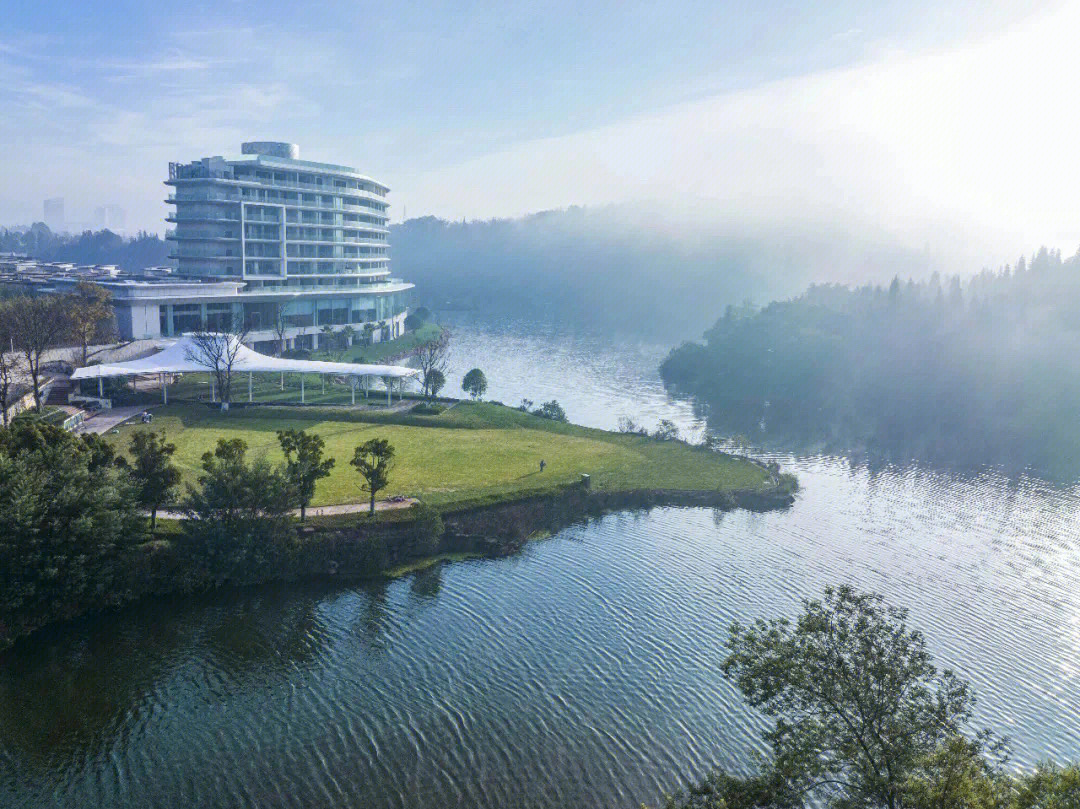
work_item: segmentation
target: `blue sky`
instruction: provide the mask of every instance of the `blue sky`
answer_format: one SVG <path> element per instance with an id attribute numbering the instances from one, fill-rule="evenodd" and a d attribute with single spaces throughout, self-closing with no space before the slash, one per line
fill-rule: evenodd
<path id="1" fill-rule="evenodd" d="M 694 2 L 640 3 L 588 2 L 467 4 L 230 2 L 174 4 L 115 2 L 0 2 L 0 102 L 6 114 L 0 117 L 0 223 L 24 223 L 41 217 L 41 199 L 62 194 L 72 220 L 87 219 L 95 204 L 115 203 L 127 208 L 129 225 L 163 231 L 166 163 L 211 154 L 234 154 L 245 138 L 297 141 L 304 157 L 354 165 L 392 186 L 395 217 L 434 213 L 454 218 L 514 215 L 544 207 L 662 197 L 683 185 L 691 197 L 719 198 L 736 173 L 730 165 L 678 166 L 679 153 L 731 148 L 733 164 L 761 167 L 762 154 L 783 154 L 797 132 L 816 132 L 847 105 L 844 93 L 869 107 L 882 93 L 858 96 L 867 81 L 897 92 L 897 81 L 923 81 L 935 86 L 933 59 L 964 60 L 990 42 L 989 60 L 1010 47 L 1007 38 L 1041 25 L 1061 28 L 1061 4 L 879 2 L 875 3 Z M 790 200 L 780 177 L 760 185 L 754 177 L 739 176 L 737 198 L 753 197 L 751 209 L 804 206 L 816 155 L 834 148 L 833 143 L 804 142 L 806 162 L 792 175 Z M 864 156 L 869 166 L 904 146 L 887 143 Z M 1002 116 L 1039 116 L 1038 109 L 1000 110 Z M 861 119 L 853 125 L 867 139 L 881 139 Z M 889 176 L 858 195 L 886 193 Z M 640 128 L 657 128 L 643 153 Z M 841 197 L 848 181 L 837 175 Z M 828 100 L 807 105 L 822 92 Z"/>

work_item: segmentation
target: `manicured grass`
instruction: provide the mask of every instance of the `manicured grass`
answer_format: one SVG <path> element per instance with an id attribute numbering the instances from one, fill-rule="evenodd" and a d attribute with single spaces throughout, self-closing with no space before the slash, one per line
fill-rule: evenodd
<path id="1" fill-rule="evenodd" d="M 419 328 L 396 339 L 367 346 L 354 345 L 345 350 L 340 360 L 346 362 L 363 362 L 375 364 L 381 363 L 389 357 L 394 357 L 410 351 L 422 344 L 430 341 L 441 333 L 442 328 L 435 323 L 424 323 Z M 326 359 L 337 358 L 338 352 L 315 352 L 314 359 Z"/>
<path id="2" fill-rule="evenodd" d="M 365 501 L 356 472 L 348 463 L 357 445 L 373 437 L 387 438 L 396 449 L 397 460 L 388 489 L 380 493 L 381 499 L 396 494 L 414 495 L 436 506 L 545 493 L 578 481 L 583 472 L 591 475 L 593 488 L 602 491 L 657 489 L 703 490 L 764 488 L 770 479 L 766 471 L 748 461 L 683 445 L 551 422 L 513 409 L 486 403 L 462 403 L 438 416 L 285 407 L 236 409 L 227 415 L 205 405 L 177 404 L 156 408 L 153 429 L 164 431 L 177 448 L 175 459 L 187 482 L 197 479 L 202 453 L 213 450 L 219 438 L 241 438 L 249 445 L 249 456 L 264 455 L 274 463 L 282 459 L 275 431 L 291 428 L 313 431 L 325 438 L 327 455 L 337 460 L 332 475 L 318 484 L 313 506 Z M 126 452 L 132 431 L 147 428 L 134 422 L 105 437 Z M 548 463 L 544 473 L 538 471 L 541 458 Z"/>

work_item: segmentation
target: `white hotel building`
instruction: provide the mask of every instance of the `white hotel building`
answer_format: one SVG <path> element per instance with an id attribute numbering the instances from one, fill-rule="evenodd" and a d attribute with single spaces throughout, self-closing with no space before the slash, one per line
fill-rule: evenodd
<path id="1" fill-rule="evenodd" d="M 315 348 L 326 325 L 337 331 L 349 325 L 359 334 L 368 322 L 379 327 L 374 339 L 389 339 L 403 333 L 408 291 L 414 285 L 390 277 L 387 187 L 349 167 L 301 160 L 296 145 L 276 142 L 243 143 L 240 158 L 209 157 L 186 164 L 170 163 L 167 183 L 175 190 L 167 201 L 176 208 L 167 218 L 176 228 L 167 238 L 176 243 L 172 256 L 177 262 L 177 281 L 107 284 L 113 293 L 121 332 L 132 338 L 176 336 L 200 327 L 217 328 L 238 317 L 256 325 L 247 340 L 258 350 L 274 348 L 276 304 L 284 302 L 288 344 L 295 348 Z"/>

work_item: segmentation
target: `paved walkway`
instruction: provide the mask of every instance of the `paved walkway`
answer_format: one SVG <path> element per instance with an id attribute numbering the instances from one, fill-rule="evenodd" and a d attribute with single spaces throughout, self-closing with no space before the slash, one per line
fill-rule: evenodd
<path id="1" fill-rule="evenodd" d="M 370 507 L 369 503 L 359 503 L 307 508 L 307 517 L 324 516 L 368 512 Z M 408 508 L 420 501 L 414 498 L 407 498 L 401 502 L 376 501 L 375 507 L 377 511 L 395 510 Z M 185 515 L 182 511 L 169 509 L 159 509 L 158 518 L 176 520 L 183 519 Z M 295 516 L 299 516 L 299 509 L 294 509 L 291 513 Z"/>
<path id="2" fill-rule="evenodd" d="M 84 421 L 79 427 L 76 432 L 83 434 L 87 433 L 104 434 L 126 421 L 141 414 L 147 407 L 143 406 L 130 406 L 128 407 L 120 407 L 99 411 Z"/>

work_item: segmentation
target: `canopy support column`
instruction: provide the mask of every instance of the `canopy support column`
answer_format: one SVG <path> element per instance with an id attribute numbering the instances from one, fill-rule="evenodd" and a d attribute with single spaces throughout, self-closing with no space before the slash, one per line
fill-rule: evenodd
<path id="1" fill-rule="evenodd" d="M 352 384 L 350 385 L 351 397 L 351 405 L 355 405 L 356 381 L 354 377 Z"/>
<path id="2" fill-rule="evenodd" d="M 391 404 L 391 396 L 392 390 L 391 385 L 391 381 L 388 377 L 385 381 L 387 390 L 387 406 L 389 407 Z"/>
<path id="3" fill-rule="evenodd" d="M 161 385 L 162 389 L 163 399 L 163 404 L 168 404 L 167 393 L 167 378 L 165 374 L 160 374 Z"/>
<path id="4" fill-rule="evenodd" d="M 98 386 L 99 398 L 104 398 L 103 391 L 103 377 L 98 376 Z"/>
<path id="5" fill-rule="evenodd" d="M 304 374 L 301 374 L 301 404 L 305 403 L 305 389 Z"/>
<path id="6" fill-rule="evenodd" d="M 251 371 L 249 371 L 248 380 L 248 401 L 250 404 L 253 400 L 252 377 L 253 375 Z"/>

